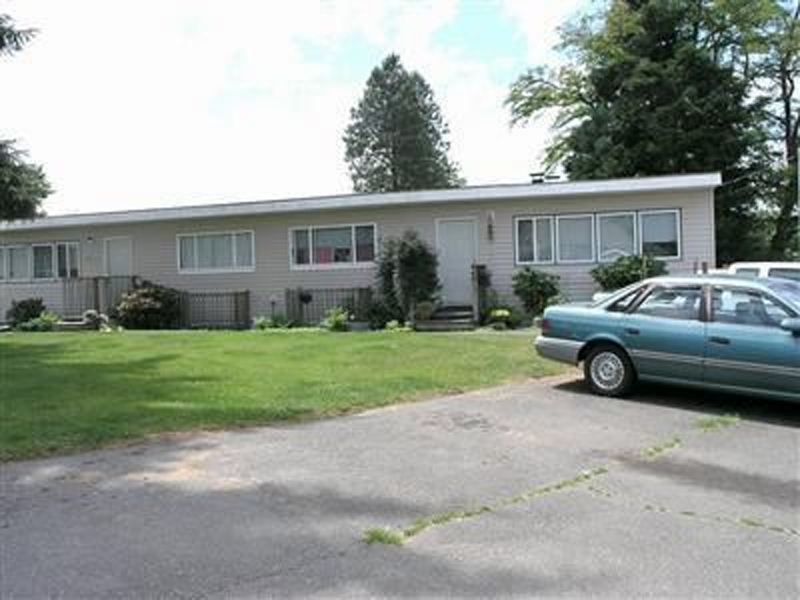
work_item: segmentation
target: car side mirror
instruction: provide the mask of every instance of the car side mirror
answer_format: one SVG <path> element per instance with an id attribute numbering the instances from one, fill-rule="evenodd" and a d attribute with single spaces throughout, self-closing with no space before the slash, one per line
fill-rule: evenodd
<path id="1" fill-rule="evenodd" d="M 800 318 L 786 318 L 781 321 L 780 326 L 783 329 L 790 332 L 795 336 L 800 336 Z"/>

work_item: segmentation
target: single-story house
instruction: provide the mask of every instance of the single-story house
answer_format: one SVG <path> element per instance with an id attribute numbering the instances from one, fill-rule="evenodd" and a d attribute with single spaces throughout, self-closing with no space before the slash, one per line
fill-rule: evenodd
<path id="1" fill-rule="evenodd" d="M 575 301 L 590 297 L 596 288 L 589 271 L 597 265 L 627 254 L 652 253 L 667 262 L 670 273 L 686 273 L 715 262 L 714 189 L 721 182 L 719 173 L 588 181 L 551 182 L 373 194 L 358 194 L 58 216 L 0 223 L 0 321 L 13 300 L 42 296 L 47 307 L 65 316 L 91 307 L 105 308 L 133 276 L 192 293 L 246 292 L 247 316 L 283 313 L 289 308 L 287 290 L 349 290 L 374 286 L 380 241 L 414 230 L 438 252 L 442 303 L 452 305 L 472 305 L 474 300 L 473 265 L 482 265 L 490 272 L 492 287 L 502 299 L 513 302 L 512 277 L 516 270 L 529 266 L 559 275 L 564 296 Z M 108 282 L 121 281 L 116 291 Z"/>

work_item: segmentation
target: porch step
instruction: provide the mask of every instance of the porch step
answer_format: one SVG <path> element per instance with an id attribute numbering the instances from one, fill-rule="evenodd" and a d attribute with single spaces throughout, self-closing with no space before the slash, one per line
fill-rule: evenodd
<path id="1" fill-rule="evenodd" d="M 476 329 L 474 322 L 471 319 L 465 320 L 433 320 L 415 321 L 414 326 L 414 330 L 425 332 L 469 331 Z"/>
<path id="2" fill-rule="evenodd" d="M 414 323 L 414 328 L 418 331 L 470 331 L 476 328 L 473 318 L 472 308 L 469 306 L 444 306 L 437 309 L 429 320 L 419 320 Z"/>

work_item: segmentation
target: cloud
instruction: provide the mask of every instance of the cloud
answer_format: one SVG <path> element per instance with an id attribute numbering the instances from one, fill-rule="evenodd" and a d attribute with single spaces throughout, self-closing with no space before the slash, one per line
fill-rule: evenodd
<path id="1" fill-rule="evenodd" d="M 542 149 L 546 133 L 544 126 L 510 131 L 504 100 L 510 81 L 498 81 L 493 65 L 458 48 L 437 44 L 436 35 L 470 5 L 464 0 L 304 1 L 276 4 L 256 1 L 147 0 L 120 2 L 101 0 L 7 0 L 0 11 L 11 15 L 20 27 L 36 26 L 41 32 L 22 53 L 0 61 L 0 79 L 13 93 L 0 95 L 0 136 L 17 138 L 34 161 L 42 164 L 57 192 L 44 203 L 50 214 L 340 193 L 350 191 L 341 137 L 371 69 L 391 50 L 400 53 L 406 68 L 418 70 L 431 83 L 451 128 L 452 153 L 470 184 L 525 180 Z M 519 65 L 535 60 L 554 23 L 575 0 L 565 0 L 553 14 L 543 15 L 545 3 L 504 0 L 497 6 L 513 20 L 527 41 L 528 54 Z M 354 56 L 348 45 L 355 40 L 365 55 Z M 333 60 L 351 60 L 348 69 Z"/>

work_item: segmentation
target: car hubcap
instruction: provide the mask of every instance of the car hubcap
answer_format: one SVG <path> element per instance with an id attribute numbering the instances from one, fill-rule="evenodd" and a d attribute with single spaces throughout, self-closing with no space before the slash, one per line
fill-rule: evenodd
<path id="1" fill-rule="evenodd" d="M 590 368 L 593 382 L 600 388 L 607 391 L 617 388 L 623 381 L 625 374 L 625 365 L 617 354 L 610 352 L 602 352 L 596 356 L 593 360 Z"/>

